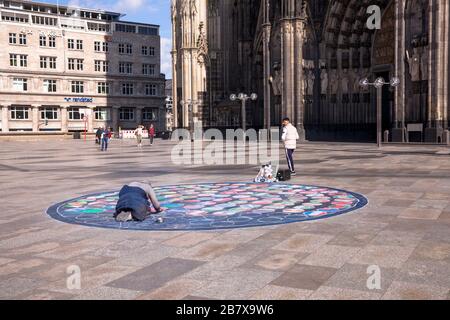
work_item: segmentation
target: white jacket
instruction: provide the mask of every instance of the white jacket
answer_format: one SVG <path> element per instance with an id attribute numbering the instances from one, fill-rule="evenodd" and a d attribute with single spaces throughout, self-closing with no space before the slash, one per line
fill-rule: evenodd
<path id="1" fill-rule="evenodd" d="M 283 140 L 286 149 L 296 149 L 297 145 L 297 140 L 301 139 L 300 138 L 297 130 L 293 125 L 289 123 L 288 125 L 283 128 L 282 140 Z"/>

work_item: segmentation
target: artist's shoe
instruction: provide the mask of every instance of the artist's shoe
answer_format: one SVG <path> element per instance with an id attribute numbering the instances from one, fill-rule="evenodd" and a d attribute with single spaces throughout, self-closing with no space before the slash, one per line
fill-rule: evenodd
<path id="1" fill-rule="evenodd" d="M 296 172 L 294 170 L 292 173 L 291 171 L 291 176 L 296 176 Z"/>
<path id="2" fill-rule="evenodd" d="M 118 222 L 125 222 L 133 220 L 132 216 L 130 212 L 121 212 L 121 213 L 117 215 L 116 220 Z"/>

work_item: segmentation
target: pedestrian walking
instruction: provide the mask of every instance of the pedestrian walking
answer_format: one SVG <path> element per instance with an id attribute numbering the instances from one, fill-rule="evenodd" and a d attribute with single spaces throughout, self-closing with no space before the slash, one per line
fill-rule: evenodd
<path id="1" fill-rule="evenodd" d="M 156 135 L 155 129 L 153 124 L 151 124 L 149 129 L 149 133 L 150 145 L 153 145 L 154 141 L 155 133 Z"/>
<path id="2" fill-rule="evenodd" d="M 138 148 L 142 148 L 142 144 L 143 130 L 143 126 L 139 125 L 136 129 L 135 131 L 135 135 L 137 140 L 137 144 Z"/>
<path id="3" fill-rule="evenodd" d="M 99 127 L 96 132 L 96 144 L 100 145 L 101 143 L 101 137 L 104 129 L 102 128 L 104 127 Z"/>
<path id="4" fill-rule="evenodd" d="M 109 129 L 105 129 L 102 134 L 101 143 L 101 151 L 107 151 L 109 143 L 110 137 L 111 139 L 111 131 Z"/>
<path id="5" fill-rule="evenodd" d="M 284 118 L 283 121 L 283 130 L 282 139 L 284 143 L 285 149 L 286 157 L 291 175 L 296 175 L 293 155 L 297 147 L 297 142 L 300 138 L 297 130 L 290 122 L 290 118 Z"/>

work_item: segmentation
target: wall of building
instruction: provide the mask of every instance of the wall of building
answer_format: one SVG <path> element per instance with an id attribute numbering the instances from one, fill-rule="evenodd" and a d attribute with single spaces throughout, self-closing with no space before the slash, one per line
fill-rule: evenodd
<path id="1" fill-rule="evenodd" d="M 23 130 L 30 131 L 81 131 L 86 127 L 89 132 L 100 126 L 109 126 L 116 130 L 120 128 L 132 129 L 141 124 L 148 126 L 153 123 L 159 132 L 166 129 L 164 79 L 160 69 L 161 56 L 159 31 L 152 35 L 138 34 L 137 27 L 154 28 L 159 30 L 159 26 L 129 23 L 118 20 L 108 22 L 89 19 L 70 19 L 54 14 L 32 13 L 22 10 L 0 7 L 0 15 L 22 14 L 30 17 L 28 23 L 8 20 L 0 17 L 0 88 L 1 128 L 2 132 Z M 31 15 L 57 19 L 57 25 L 42 25 L 32 23 Z M 88 30 L 88 22 L 108 26 L 109 32 Z M 48 59 L 46 68 L 41 67 L 41 57 L 54 57 L 56 61 L 56 68 L 50 68 Z M 116 32 L 116 23 L 136 27 L 136 32 Z M 44 108 L 55 108 L 56 119 L 47 119 L 41 115 Z M 82 70 L 70 70 L 69 59 L 83 60 Z M 72 81 L 83 81 L 84 92 L 72 92 Z M 26 108 L 28 119 L 16 119 L 15 108 Z M 132 73 L 120 73 L 119 63 L 132 63 Z M 133 84 L 133 94 L 124 95 L 122 84 Z M 17 79 L 27 79 L 27 91 L 17 88 Z M 44 82 L 50 80 L 55 81 L 55 92 L 49 92 Z M 87 121 L 75 114 L 75 120 L 70 117 L 78 109 L 87 116 Z M 18 65 L 11 66 L 10 54 L 17 54 Z M 27 66 L 20 66 L 20 55 L 27 56 Z M 99 84 L 108 83 L 109 91 L 99 91 Z M 144 64 L 151 66 L 152 72 L 144 75 Z M 49 47 L 49 37 L 55 37 L 55 47 Z M 129 110 L 133 119 L 125 120 L 123 116 Z M 42 46 L 40 40 L 42 36 L 46 36 L 47 46 Z M 132 53 L 127 55 L 126 44 L 132 45 Z M 10 43 L 10 34 L 16 35 L 16 43 Z M 83 49 L 76 49 L 77 41 L 82 41 Z M 74 40 L 75 49 L 69 48 L 69 40 Z M 20 44 L 19 37 L 26 37 L 26 44 Z M 103 43 L 108 43 L 108 52 L 103 52 Z M 74 26 L 83 26 L 85 29 L 72 29 L 70 23 Z M 96 69 L 96 60 L 101 62 L 100 68 Z M 108 71 L 102 67 L 105 61 L 108 65 Z M 124 44 L 125 52 L 121 53 L 119 49 Z M 147 55 L 144 55 L 143 46 L 147 47 Z M 95 45 L 96 41 L 100 43 L 100 51 Z"/>

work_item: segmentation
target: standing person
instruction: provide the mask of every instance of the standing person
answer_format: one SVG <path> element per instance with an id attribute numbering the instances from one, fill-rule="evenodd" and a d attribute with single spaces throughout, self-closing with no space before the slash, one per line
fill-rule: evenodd
<path id="1" fill-rule="evenodd" d="M 142 143 L 143 129 L 141 125 L 140 125 L 136 128 L 135 132 L 135 135 L 137 140 L 137 144 L 138 148 L 142 148 Z"/>
<path id="2" fill-rule="evenodd" d="M 111 131 L 109 129 L 105 129 L 103 132 L 101 142 L 101 151 L 107 151 L 110 138 L 111 134 Z"/>
<path id="3" fill-rule="evenodd" d="M 112 139 L 114 132 L 113 133 L 113 129 L 111 126 L 109 129 L 109 136 L 108 134 L 110 140 L 111 139 Z"/>
<path id="4" fill-rule="evenodd" d="M 153 145 L 155 134 L 155 129 L 153 124 L 151 124 L 149 129 L 149 133 L 150 145 Z"/>
<path id="5" fill-rule="evenodd" d="M 282 139 L 284 143 L 286 155 L 287 162 L 292 175 L 296 175 L 293 156 L 297 146 L 297 142 L 300 138 L 297 130 L 290 122 L 290 118 L 284 118 L 283 121 L 283 130 Z"/>
<path id="6" fill-rule="evenodd" d="M 104 127 L 99 127 L 96 132 L 96 144 L 100 145 L 101 143 L 101 137 L 104 129 L 102 128 Z"/>

